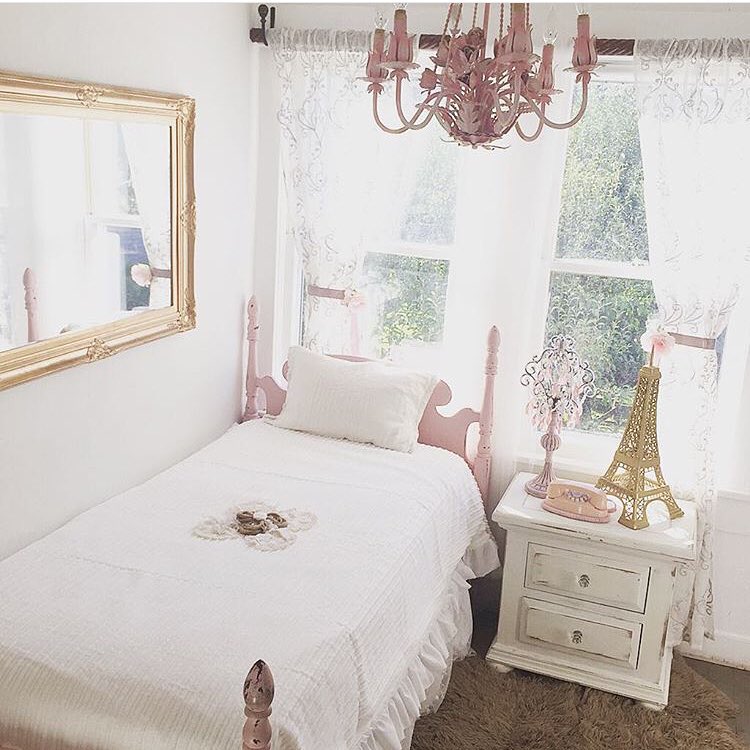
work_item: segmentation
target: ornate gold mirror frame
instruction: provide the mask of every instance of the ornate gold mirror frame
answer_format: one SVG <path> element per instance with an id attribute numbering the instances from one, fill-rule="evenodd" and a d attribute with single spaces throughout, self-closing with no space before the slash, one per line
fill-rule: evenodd
<path id="1" fill-rule="evenodd" d="M 170 132 L 171 286 L 171 306 L 159 309 L 147 310 L 120 320 L 69 332 L 0 352 L 0 390 L 61 369 L 102 359 L 129 347 L 195 328 L 195 307 L 193 269 L 196 210 L 193 179 L 194 159 L 195 101 L 189 97 L 103 85 L 34 77 L 0 71 L 0 111 L 27 114 L 56 114 L 81 118 L 126 120 L 167 124 Z"/>

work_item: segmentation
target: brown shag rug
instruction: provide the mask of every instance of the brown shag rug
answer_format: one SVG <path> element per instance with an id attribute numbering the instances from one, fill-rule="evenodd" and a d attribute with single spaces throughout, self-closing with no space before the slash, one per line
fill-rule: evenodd
<path id="1" fill-rule="evenodd" d="M 692 670 L 681 657 L 674 656 L 669 706 L 661 712 L 647 710 L 632 700 L 592 689 L 516 670 L 506 675 L 495 671 L 482 658 L 474 657 L 455 664 L 447 695 L 438 713 L 419 719 L 415 729 L 411 750 L 748 750 L 728 722 L 736 715 L 737 708 L 727 696 Z"/>

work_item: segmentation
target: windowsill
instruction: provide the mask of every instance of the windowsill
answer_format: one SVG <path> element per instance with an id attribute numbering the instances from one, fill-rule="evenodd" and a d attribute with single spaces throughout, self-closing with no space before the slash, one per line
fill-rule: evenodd
<path id="1" fill-rule="evenodd" d="M 602 473 L 603 467 L 607 466 L 611 457 L 602 463 L 576 459 L 569 456 L 560 456 L 553 459 L 556 472 L 563 478 L 590 484 L 595 484 Z M 516 471 L 537 473 L 542 469 L 544 459 L 542 454 L 525 451 L 521 451 L 516 454 Z M 750 504 L 750 493 L 729 489 L 718 488 L 718 498 L 723 503 L 735 503 Z"/>

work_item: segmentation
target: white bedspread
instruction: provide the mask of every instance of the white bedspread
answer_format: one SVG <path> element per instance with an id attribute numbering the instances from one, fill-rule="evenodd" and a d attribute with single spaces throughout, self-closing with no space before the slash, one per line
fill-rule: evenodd
<path id="1" fill-rule="evenodd" d="M 388 711 L 409 667 L 424 649 L 425 636 L 446 600 L 454 573 L 463 556 L 480 576 L 498 564 L 477 489 L 465 464 L 452 453 L 420 445 L 412 455 L 292 432 L 256 422 L 235 427 L 205 449 L 146 483 L 86 512 L 53 534 L 0 563 L 0 746 L 29 750 L 209 750 L 238 750 L 243 720 L 242 682 L 253 661 L 266 659 L 275 676 L 274 748 L 305 750 L 347 750 L 378 745 L 371 728 Z M 205 541 L 190 535 L 197 522 L 250 499 L 311 511 L 319 518 L 315 527 L 300 534 L 292 546 L 279 552 L 258 552 L 237 541 Z"/>

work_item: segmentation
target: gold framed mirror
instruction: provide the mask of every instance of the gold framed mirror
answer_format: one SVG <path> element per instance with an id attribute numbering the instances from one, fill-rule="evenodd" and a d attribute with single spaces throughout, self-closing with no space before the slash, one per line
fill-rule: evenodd
<path id="1" fill-rule="evenodd" d="M 66 367 L 102 359 L 130 347 L 195 327 L 193 264 L 196 212 L 193 179 L 195 103 L 190 97 L 0 72 L 0 390 Z"/>

